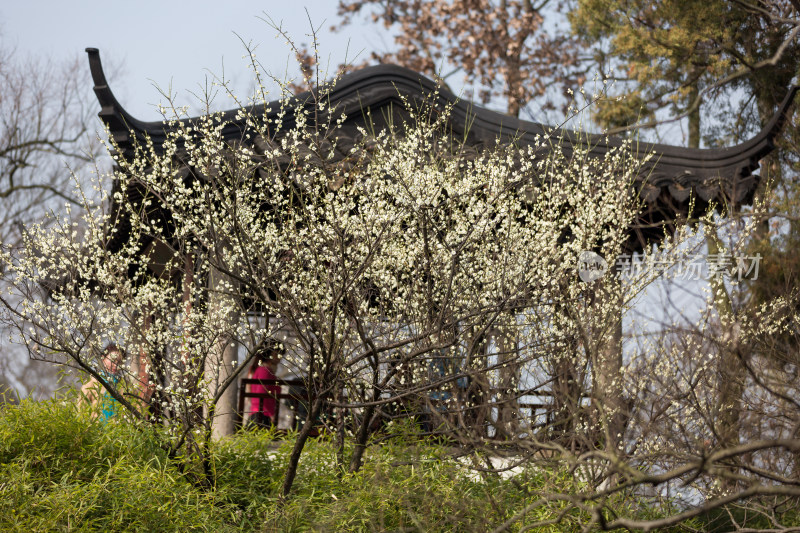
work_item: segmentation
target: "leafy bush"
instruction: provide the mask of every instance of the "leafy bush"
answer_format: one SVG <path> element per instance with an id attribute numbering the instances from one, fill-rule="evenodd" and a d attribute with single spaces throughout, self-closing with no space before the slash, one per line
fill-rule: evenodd
<path id="1" fill-rule="evenodd" d="M 303 456 L 292 496 L 287 501 L 280 498 L 281 479 L 293 444 L 291 436 L 279 442 L 271 432 L 245 432 L 214 444 L 209 466 L 217 483 L 211 487 L 195 486 L 181 470 L 181 458 L 169 458 L 160 445 L 162 437 L 147 426 L 139 428 L 122 420 L 99 421 L 89 408 L 70 402 L 24 400 L 21 404 L 0 406 L 0 531 L 338 531 L 484 531 L 493 529 L 549 491 L 580 493 L 583 484 L 567 471 L 530 465 L 511 476 L 477 472 L 467 467 L 470 457 L 453 458 L 454 449 L 439 444 L 409 439 L 403 427 L 368 448 L 368 459 L 358 473 L 346 475 L 336 462 L 337 450 L 333 440 L 323 437 L 309 443 Z M 592 518 L 588 512 L 559 500 L 531 509 L 524 519 L 509 528 L 514 532 L 530 521 L 559 520 L 539 531 L 578 531 Z M 659 511 L 638 507 L 634 498 L 618 496 L 606 504 L 610 512 L 652 518 Z"/>
<path id="2" fill-rule="evenodd" d="M 204 492 L 188 484 L 179 471 L 176 463 L 169 461 L 159 446 L 155 435 L 142 432 L 131 425 L 113 420 L 105 425 L 87 409 L 69 402 L 55 401 L 36 402 L 25 400 L 18 406 L 4 405 L 0 414 L 0 531 L 21 531 L 105 530 L 114 531 L 224 531 L 228 504 L 218 505 L 213 493 Z"/>
<path id="3" fill-rule="evenodd" d="M 273 438 L 274 434 L 270 431 L 244 432 L 218 443 L 214 451 L 213 466 L 216 472 L 217 480 L 215 491 L 219 498 L 234 504 L 238 509 L 240 521 L 257 523 L 273 512 L 278 500 L 287 451 L 275 449 Z"/>

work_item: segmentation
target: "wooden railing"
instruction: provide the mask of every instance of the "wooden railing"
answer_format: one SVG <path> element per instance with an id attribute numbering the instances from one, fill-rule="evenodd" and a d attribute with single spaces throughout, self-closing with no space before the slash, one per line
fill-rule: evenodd
<path id="1" fill-rule="evenodd" d="M 288 380 L 280 379 L 268 379 L 264 380 L 254 379 L 242 379 L 240 382 L 237 415 L 237 427 L 241 427 L 245 412 L 245 405 L 246 399 L 253 398 L 271 398 L 276 400 L 276 405 L 274 419 L 276 426 L 280 416 L 281 400 L 287 400 L 308 405 L 314 400 L 314 396 L 307 391 L 305 382 L 300 379 L 292 379 Z M 248 389 L 253 385 L 260 385 L 264 387 L 277 386 L 281 387 L 281 392 L 252 392 Z M 289 392 L 283 392 L 283 387 L 288 387 Z M 299 393 L 295 391 L 305 391 L 305 393 Z"/>
<path id="2" fill-rule="evenodd" d="M 237 428 L 241 427 L 245 412 L 246 400 L 252 398 L 271 398 L 276 400 L 274 420 L 276 427 L 280 418 L 281 400 L 287 400 L 297 406 L 301 405 L 310 406 L 315 397 L 307 388 L 304 379 L 268 379 L 264 380 L 252 379 L 240 379 L 237 418 Z M 515 402 L 515 406 L 518 411 L 529 410 L 531 415 L 526 416 L 530 424 L 530 429 L 546 426 L 552 423 L 551 417 L 552 404 L 546 403 L 522 401 L 524 396 L 548 397 L 552 396 L 552 392 L 533 389 L 519 391 L 511 400 Z M 265 387 L 280 386 L 281 392 L 264 392 L 258 393 L 249 391 L 250 386 L 258 384 Z M 500 408 L 501 404 L 492 399 L 484 406 L 488 408 Z M 499 391 L 492 389 L 487 392 L 490 398 L 494 398 Z M 295 430 L 296 422 L 294 418 L 298 413 L 293 413 L 293 421 L 290 428 Z M 536 418 L 542 416 L 546 417 L 544 421 L 536 424 Z M 582 403 L 589 399 L 583 398 Z M 284 388 L 288 389 L 285 393 Z"/>

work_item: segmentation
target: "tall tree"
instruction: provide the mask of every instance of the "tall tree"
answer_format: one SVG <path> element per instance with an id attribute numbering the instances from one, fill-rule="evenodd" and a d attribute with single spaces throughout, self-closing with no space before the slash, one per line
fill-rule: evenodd
<path id="1" fill-rule="evenodd" d="M 547 11 L 558 7 L 550 0 L 535 1 L 528 0 L 406 0 L 391 2 L 377 0 L 339 0 L 339 12 L 343 17 L 342 26 L 351 24 L 356 14 L 367 13 L 376 22 L 395 32 L 395 50 L 373 54 L 373 59 L 383 62 L 393 62 L 426 74 L 447 78 L 461 71 L 466 81 L 481 88 L 479 94 L 482 102 L 487 103 L 498 97 L 506 101 L 508 114 L 518 117 L 522 108 L 533 99 L 544 96 L 550 88 L 573 82 L 582 83 L 585 74 L 579 69 L 577 41 L 568 31 L 544 23 Z"/>
<path id="2" fill-rule="evenodd" d="M 359 12 L 369 12 L 374 22 L 380 22 L 388 29 L 395 29 L 395 51 L 372 55 L 376 60 L 394 62 L 431 75 L 439 75 L 445 68 L 453 68 L 444 77 L 463 71 L 465 80 L 482 88 L 479 94 L 484 104 L 499 96 L 506 100 L 508 114 L 517 117 L 526 105 L 535 99 L 542 108 L 554 107 L 547 97 L 560 91 L 569 96 L 569 89 L 585 81 L 587 64 L 582 61 L 581 39 L 569 31 L 568 25 L 559 25 L 558 11 L 565 9 L 571 1 L 553 2 L 546 0 L 536 3 L 529 0 L 414 0 L 387 3 L 376 0 L 341 0 L 339 6 L 346 25 Z M 626 422 L 624 413 L 627 402 L 623 397 L 619 377 L 622 361 L 621 316 L 624 299 L 615 297 L 610 300 L 617 303 L 614 311 L 603 310 L 598 318 L 605 323 L 593 329 L 593 339 L 587 339 L 587 350 L 593 354 L 596 377 L 594 389 L 597 402 L 608 409 L 606 420 L 612 422 L 607 429 L 609 448 L 616 450 Z M 562 361 L 553 391 L 576 390 L 567 384 L 578 369 L 566 369 Z M 580 392 L 577 398 L 557 398 L 553 405 L 580 403 Z M 614 281 L 609 281 L 619 294 L 621 287 Z M 508 375 L 505 380 L 519 381 L 520 377 Z M 615 388 L 602 391 L 611 383 L 618 384 Z M 500 412 L 500 422 L 509 414 Z M 508 338 L 499 345 L 507 345 Z"/>
<path id="3" fill-rule="evenodd" d="M 783 0 L 769 0 L 757 2 L 733 1 L 663 0 L 658 2 L 609 0 L 578 0 L 577 7 L 569 16 L 574 32 L 593 48 L 596 65 L 618 84 L 614 97 L 598 103 L 596 117 L 607 128 L 652 127 L 664 122 L 655 116 L 661 110 L 668 110 L 670 122 L 689 117 L 689 146 L 700 145 L 700 112 L 703 104 L 715 104 L 706 111 L 709 118 L 715 117 L 714 108 L 721 107 L 723 127 L 708 139 L 711 143 L 724 143 L 732 137 L 737 138 L 766 122 L 785 95 L 798 69 L 797 12 L 790 2 Z M 743 94 L 738 109 L 733 110 L 724 104 Z"/>
<path id="4" fill-rule="evenodd" d="M 21 227 L 48 223 L 45 214 L 50 210 L 57 210 L 67 204 L 80 206 L 81 200 L 71 176 L 70 169 L 78 172 L 91 161 L 100 148 L 94 134 L 95 122 L 91 91 L 87 83 L 87 75 L 78 59 L 63 63 L 22 56 L 0 38 L 0 153 L 0 243 L 6 247 L 18 245 L 22 236 Z M 35 390 L 44 394 L 52 393 L 56 384 L 55 368 L 28 359 L 24 351 L 5 344 L 0 352 L 0 381 L 5 381 L 21 395 L 26 395 Z"/>
<path id="5" fill-rule="evenodd" d="M 3 88 L 0 98 L 0 198 L 4 199 L 0 205 L 0 238 L 6 246 L 18 240 L 20 223 L 27 224 L 40 220 L 46 211 L 67 204 L 80 205 L 80 199 L 70 176 L 69 167 L 77 171 L 92 160 L 92 155 L 99 154 L 99 144 L 94 140 L 95 121 L 89 88 L 86 83 L 86 73 L 79 65 L 78 59 L 62 64 L 31 58 L 24 58 L 0 41 L 0 84 Z"/>
<path id="6" fill-rule="evenodd" d="M 785 0 L 733 1 L 664 0 L 657 2 L 609 0 L 578 0 L 578 8 L 569 16 L 575 31 L 594 47 L 596 63 L 619 83 L 614 97 L 600 102 L 596 110 L 597 120 L 612 131 L 628 130 L 632 127 L 654 127 L 666 121 L 688 119 L 688 146 L 699 147 L 702 141 L 712 145 L 724 145 L 764 126 L 788 91 L 800 69 L 799 14 L 796 4 Z M 729 287 L 718 277 L 711 275 L 711 286 L 720 332 L 716 358 L 715 438 L 718 446 L 734 446 L 740 442 L 745 406 L 743 398 L 751 358 L 758 356 L 755 342 L 744 343 L 739 333 L 741 324 L 758 309 L 759 304 L 781 295 L 787 287 L 785 283 L 766 282 L 751 284 L 750 295 L 737 300 Z M 766 202 L 769 185 L 785 188 L 795 178 L 784 173 L 780 160 L 789 154 L 774 153 L 762 162 L 761 185 L 756 201 Z M 763 224 L 751 237 L 755 251 L 765 256 L 765 263 L 780 258 L 785 266 L 785 259 L 770 239 L 767 224 Z M 725 244 L 725 232 L 719 232 L 710 217 L 706 222 L 705 233 L 709 256 L 720 257 L 730 253 Z M 772 345 L 767 357 L 773 359 L 780 352 Z"/>

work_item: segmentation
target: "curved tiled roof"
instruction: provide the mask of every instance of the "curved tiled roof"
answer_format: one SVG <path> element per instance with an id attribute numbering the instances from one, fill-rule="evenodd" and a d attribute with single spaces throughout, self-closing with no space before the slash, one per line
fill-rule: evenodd
<path id="1" fill-rule="evenodd" d="M 639 192 L 646 205 L 639 225 L 631 229 L 632 249 L 640 248 L 645 242 L 658 240 L 664 235 L 664 226 L 672 226 L 674 220 L 688 214 L 690 201 L 694 199 L 696 211 L 711 203 L 736 206 L 749 203 L 758 184 L 758 176 L 752 174 L 759 166 L 759 161 L 773 150 L 775 140 L 784 124 L 798 88 L 794 87 L 789 93 L 769 123 L 752 139 L 729 148 L 693 149 L 662 144 L 640 144 L 632 149 L 638 157 L 652 152 L 653 156 L 641 169 L 636 181 Z M 413 102 L 437 91 L 439 103 L 453 105 L 449 126 L 454 134 L 466 140 L 466 144 L 475 147 L 494 144 L 498 139 L 520 145 L 533 144 L 537 135 L 559 139 L 561 149 L 568 155 L 574 146 L 591 147 L 590 154 L 600 156 L 625 142 L 621 137 L 581 134 L 511 117 L 461 100 L 429 79 L 408 69 L 393 65 L 377 65 L 342 76 L 328 96 L 337 113 L 345 113 L 347 118 L 341 129 L 339 142 L 342 158 L 351 144 L 346 137 L 357 138 L 358 127 L 370 121 L 385 119 L 389 111 L 404 108 L 403 96 Z M 168 127 L 162 121 L 146 122 L 135 119 L 117 101 L 106 80 L 97 49 L 87 48 L 95 92 L 101 107 L 100 116 L 123 156 L 130 152 L 135 143 L 149 137 L 157 148 L 165 140 Z M 222 136 L 234 141 L 243 139 L 244 122 L 237 119 L 238 109 L 222 113 L 226 124 Z M 278 101 L 251 109 L 256 116 L 263 115 L 264 107 L 272 109 L 266 116 L 277 115 L 280 105 Z M 314 106 L 308 92 L 293 97 L 299 105 Z M 286 128 L 293 127 L 287 115 Z"/>

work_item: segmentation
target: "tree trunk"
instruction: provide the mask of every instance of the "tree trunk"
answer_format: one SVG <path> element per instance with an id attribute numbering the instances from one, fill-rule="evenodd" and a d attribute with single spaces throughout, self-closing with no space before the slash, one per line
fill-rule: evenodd
<path id="1" fill-rule="evenodd" d="M 486 370 L 487 360 L 487 344 L 485 336 L 476 334 L 477 328 L 473 327 L 469 335 L 468 345 L 469 349 L 466 359 L 464 369 L 468 374 L 468 383 L 464 398 L 463 412 L 464 428 L 470 432 L 472 439 L 481 440 L 488 437 L 488 431 L 490 388 Z"/>
<path id="2" fill-rule="evenodd" d="M 336 450 L 336 455 L 337 475 L 342 476 L 345 470 L 345 455 L 344 451 L 345 445 L 345 418 L 346 412 L 344 408 L 338 407 L 336 410 L 336 438 L 335 442 Z M 336 396 L 336 401 L 340 404 L 344 403 L 343 388 L 341 382 L 337 383 Z"/>
<path id="3" fill-rule="evenodd" d="M 323 402 L 322 396 L 317 396 L 312 403 L 306 418 L 298 435 L 291 453 L 285 474 L 281 492 L 283 498 L 287 498 L 290 492 L 296 477 L 299 461 L 308 438 L 313 427 L 313 423 L 319 415 Z"/>
<path id="4" fill-rule="evenodd" d="M 688 141 L 688 147 L 693 148 L 699 148 L 701 139 L 700 133 L 701 129 L 701 120 L 700 107 L 698 104 L 697 108 L 690 112 L 688 118 L 688 132 L 689 136 Z M 692 105 L 699 96 L 699 90 L 697 85 L 692 85 L 688 97 L 689 105 Z"/>
<path id="5" fill-rule="evenodd" d="M 741 400 L 744 389 L 743 377 L 747 371 L 740 358 L 737 327 L 730 298 L 721 276 L 717 275 L 710 278 L 714 302 L 720 321 L 721 331 L 718 362 L 719 395 L 717 401 L 718 420 L 717 427 L 719 446 L 724 447 L 737 445 L 739 440 L 739 422 L 741 411 Z M 709 256 L 720 254 L 722 250 L 715 228 L 706 227 L 706 239 Z"/>
<path id="6" fill-rule="evenodd" d="M 238 346 L 227 332 L 232 331 L 238 318 L 233 311 L 228 318 L 228 322 L 223 329 L 215 351 L 209 354 L 205 361 L 204 377 L 207 381 L 207 398 L 213 398 L 218 394 L 226 379 L 238 371 Z M 212 411 L 207 412 L 213 415 L 212 426 L 212 434 L 215 439 L 231 435 L 235 432 L 238 387 L 235 379 L 223 392 Z M 228 294 L 225 285 L 227 277 L 213 269 L 210 275 L 209 310 L 213 310 L 215 306 L 230 305 L 232 296 Z"/>
<path id="7" fill-rule="evenodd" d="M 372 423 L 373 415 L 375 411 L 375 404 L 365 407 L 364 416 L 356 438 L 353 454 L 350 461 L 349 470 L 350 473 L 357 472 L 361 467 L 368 437 L 369 437 L 369 429 Z"/>
<path id="8" fill-rule="evenodd" d="M 212 425 L 213 438 L 217 439 L 224 436 L 232 435 L 235 431 L 237 415 L 238 383 L 234 380 L 225 390 L 215 406 L 215 416 Z M 215 382 L 220 383 L 237 370 L 238 356 L 238 344 L 227 338 L 221 347 L 221 363 L 216 370 L 211 369 L 212 375 L 216 373 Z"/>
<path id="9" fill-rule="evenodd" d="M 563 354 L 553 361 L 551 366 L 552 384 L 550 388 L 551 398 L 551 404 L 547 419 L 549 437 L 575 452 L 578 444 L 577 439 L 579 424 L 579 419 L 582 410 L 581 401 L 583 394 L 582 380 L 577 358 L 568 354 Z"/>

